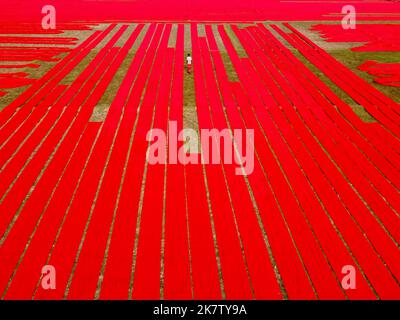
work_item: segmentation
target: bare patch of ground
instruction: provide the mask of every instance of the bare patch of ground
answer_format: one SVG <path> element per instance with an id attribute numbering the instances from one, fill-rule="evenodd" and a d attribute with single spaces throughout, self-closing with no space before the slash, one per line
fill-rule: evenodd
<path id="1" fill-rule="evenodd" d="M 168 45 L 169 48 L 175 48 L 176 43 L 177 39 L 177 35 L 178 25 L 176 24 L 174 24 L 171 29 L 171 33 L 169 38 Z"/>
<path id="2" fill-rule="evenodd" d="M 108 112 L 110 105 L 106 104 L 98 104 L 94 109 L 91 117 L 89 121 L 92 122 L 104 122 L 108 113 Z"/>

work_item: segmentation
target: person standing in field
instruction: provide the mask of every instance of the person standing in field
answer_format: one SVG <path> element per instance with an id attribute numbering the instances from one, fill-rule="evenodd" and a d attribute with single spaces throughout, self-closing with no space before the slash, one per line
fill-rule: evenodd
<path id="1" fill-rule="evenodd" d="M 192 66 L 192 58 L 190 53 L 189 53 L 186 59 L 187 65 L 187 71 L 190 75 L 191 72 Z"/>

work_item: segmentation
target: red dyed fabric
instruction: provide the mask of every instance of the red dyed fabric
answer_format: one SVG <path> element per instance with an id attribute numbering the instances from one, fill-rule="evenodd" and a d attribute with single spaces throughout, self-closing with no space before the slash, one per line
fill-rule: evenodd
<path id="1" fill-rule="evenodd" d="M 29 74 L 25 72 L 17 72 L 15 73 L 0 73 L 0 78 L 4 78 L 15 77 L 23 78 L 29 76 Z"/>
<path id="2" fill-rule="evenodd" d="M 375 61 L 367 61 L 358 67 L 359 70 L 367 72 L 368 74 L 376 76 L 374 79 L 375 82 L 380 84 L 389 86 L 400 87 L 400 63 L 379 63 Z"/>
<path id="3" fill-rule="evenodd" d="M 34 82 L 36 80 L 27 78 L 29 74 L 25 72 L 15 72 L 13 73 L 0 73 L 0 88 L 13 88 L 22 87 L 30 84 Z"/>
<path id="4" fill-rule="evenodd" d="M 35 34 L 62 34 L 64 30 L 91 30 L 92 28 L 88 24 L 74 23 L 57 23 L 57 29 L 55 30 L 50 29 L 48 30 L 43 29 L 39 20 L 39 22 L 35 24 L 29 23 L 20 23 L 16 24 L 13 22 L 5 23 L 0 26 L 0 34 L 26 34 L 30 35 Z"/>
<path id="5" fill-rule="evenodd" d="M 68 46 L 76 44 L 77 38 L 46 36 L 34 36 L 37 34 L 62 34 L 66 30 L 91 30 L 90 25 L 83 23 L 60 23 L 57 30 L 44 30 L 41 26 L 39 22 L 34 24 L 24 23 L 20 21 L 2 21 L 0 28 L 0 34 L 5 34 L 0 37 L 0 62 L 5 64 L 0 64 L 0 88 L 15 88 L 25 86 L 31 84 L 34 80 L 28 79 L 29 73 L 25 72 L 1 72 L 10 69 L 40 68 L 40 64 L 36 63 L 28 63 L 37 61 L 54 62 L 60 60 L 59 55 L 71 52 L 72 48 Z M 46 44 L 53 45 L 59 45 L 56 47 L 42 46 Z M 12 62 L 12 64 L 6 64 L 3 62 Z M 18 62 L 24 62 L 20 65 Z"/>
<path id="6" fill-rule="evenodd" d="M 5 36 L 1 36 L 0 39 L 0 43 L 4 43 L 31 44 L 55 44 L 70 45 L 75 44 L 75 42 L 79 39 L 73 38 L 51 37 L 33 37 Z"/>
<path id="7" fill-rule="evenodd" d="M 0 69 L 14 69 L 31 68 L 38 68 L 41 66 L 38 64 L 23 64 L 19 65 L 0 65 Z"/>
<path id="8" fill-rule="evenodd" d="M 352 51 L 359 52 L 396 52 L 400 51 L 400 24 L 357 24 L 356 29 L 343 30 L 341 24 L 327 25 L 320 24 L 312 26 L 311 30 L 319 32 L 324 39 L 329 42 L 357 42 L 364 43 L 351 49 Z M 357 68 L 375 76 L 374 81 L 382 85 L 400 87 L 400 63 L 379 63 L 375 61 L 367 61 Z"/>
<path id="9" fill-rule="evenodd" d="M 21 87 L 32 84 L 34 81 L 34 79 L 17 78 L 13 77 L 4 77 L 6 78 L 0 77 L 0 88 L 14 88 Z"/>
<path id="10" fill-rule="evenodd" d="M 267 1 L 177 1 L 88 1 L 68 0 L 53 3 L 64 12 L 60 19 L 114 20 L 119 22 L 97 29 L 38 80 L 29 79 L 27 72 L 0 73 L 0 85 L 12 86 L 31 81 L 32 85 L 0 112 L 0 236 L 4 236 L 0 250 L 0 295 L 5 299 L 103 299 L 283 299 L 399 299 L 400 253 L 397 244 L 400 240 L 400 165 L 400 114 L 397 104 L 336 60 L 293 27 L 273 25 L 274 33 L 262 23 L 243 28 L 235 24 L 220 24 L 214 29 L 207 23 L 201 35 L 196 24 L 150 23 L 146 31 L 142 22 L 133 28 L 121 19 L 179 20 L 188 18 L 214 20 L 331 19 L 344 3 L 335 0 L 328 4 Z M 225 162 L 213 164 L 149 164 L 146 160 L 149 143 L 146 138 L 150 128 L 172 132 L 167 120 L 175 120 L 179 131 L 184 125 L 185 45 L 190 40 L 193 57 L 194 110 L 199 129 L 252 129 L 255 155 L 253 172 L 245 178 L 236 174 L 236 166 Z M 299 51 L 304 57 L 371 114 L 378 122 L 371 124 L 362 122 L 353 111 L 282 42 L 282 37 Z M 107 115 L 102 122 L 93 122 L 92 114 L 123 65 L 123 78 L 110 103 Z M 6 19 L 15 19 L 15 11 L 19 10 L 23 19 L 37 19 L 42 3 L 13 0 L 14 10 L 1 13 Z M 357 289 L 344 292 L 340 282 L 344 265 L 353 265 L 357 272 Z M 57 269 L 57 287 L 47 291 L 41 284 L 40 270 L 47 263 Z M 392 5 L 360 3 L 358 10 L 374 10 L 379 15 L 387 11 L 397 12 Z M 369 71 L 378 68 L 379 74 L 392 71 L 396 66 L 371 61 L 360 67 Z M 91 57 L 84 69 L 67 85 L 63 81 L 87 57 Z M 238 78 L 232 82 L 223 59 L 227 54 Z M 246 54 L 241 56 L 228 32 L 233 32 Z M 20 47 L 12 47 L 10 58 L 20 58 Z M 169 43 L 173 27 L 177 27 L 175 44 Z M 27 34 L 29 28 L 26 24 L 19 34 Z M 226 50 L 222 51 L 216 42 L 219 38 Z M 36 57 L 32 52 L 24 52 L 25 56 Z"/>
<path id="11" fill-rule="evenodd" d="M 367 43 L 351 49 L 353 51 L 375 52 L 376 51 L 386 51 L 395 52 L 400 50 L 400 24 L 357 24 L 356 29 L 344 30 L 340 24 L 332 24 L 328 25 L 319 24 L 313 26 L 311 30 L 319 32 L 324 39 L 329 42 L 365 42 Z"/>
<path id="12" fill-rule="evenodd" d="M 108 0 L 98 1 L 72 0 L 55 0 L 51 3 L 63 14 L 58 17 L 59 22 L 84 21 L 90 21 L 95 22 L 107 20 L 118 21 L 127 20 L 170 21 L 245 21 L 278 20 L 336 20 L 341 14 L 341 8 L 349 2 L 343 1 L 308 2 L 310 1 L 285 2 L 276 0 L 253 0 L 249 1 L 237 0 L 221 0 L 217 1 L 207 0 L 171 0 L 167 1 L 161 0 L 120 0 L 112 1 Z M 0 15 L 1 21 L 15 21 L 17 16 L 19 21 L 37 21 L 44 1 L 34 0 L 29 1 L 17 0 L 11 0 L 3 4 Z M 361 14 L 359 19 L 368 20 L 392 20 L 400 15 L 400 9 L 397 3 L 377 2 L 357 2 L 357 12 Z M 362 13 L 370 13 L 363 16 Z"/>

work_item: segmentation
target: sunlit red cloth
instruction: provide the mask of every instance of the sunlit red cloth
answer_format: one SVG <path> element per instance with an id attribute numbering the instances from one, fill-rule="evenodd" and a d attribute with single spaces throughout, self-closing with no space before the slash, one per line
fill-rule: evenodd
<path id="1" fill-rule="evenodd" d="M 312 26 L 311 30 L 318 31 L 327 42 L 364 42 L 366 43 L 351 49 L 353 51 L 364 51 L 368 52 L 385 51 L 395 52 L 400 50 L 400 24 L 357 24 L 356 29 L 352 29 L 344 30 L 340 24 L 320 24 Z"/>
<path id="2" fill-rule="evenodd" d="M 400 87 L 400 63 L 379 63 L 375 61 L 367 61 L 358 67 L 359 70 L 367 72 L 369 74 L 377 77 L 373 80 L 377 83 L 384 85 L 391 86 Z"/>

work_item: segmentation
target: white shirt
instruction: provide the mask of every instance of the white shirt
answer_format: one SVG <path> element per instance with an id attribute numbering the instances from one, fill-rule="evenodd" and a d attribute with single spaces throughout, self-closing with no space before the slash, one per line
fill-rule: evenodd
<path id="1" fill-rule="evenodd" d="M 190 65 L 192 64 L 192 58 L 193 57 L 189 56 L 187 58 L 187 64 Z"/>

